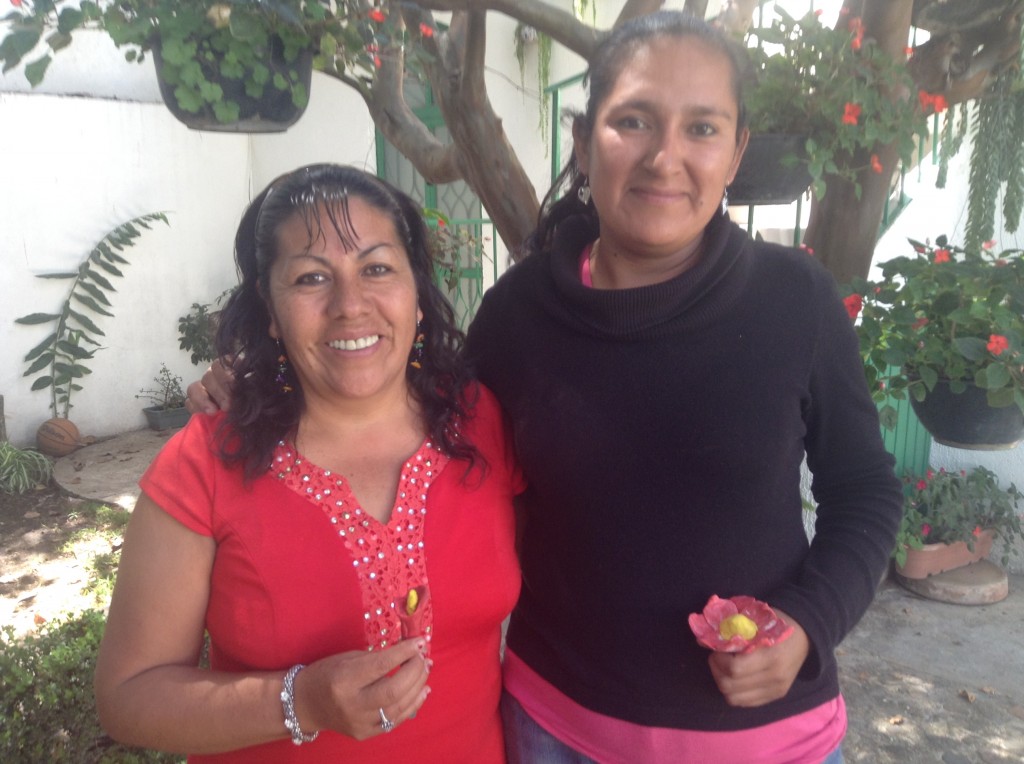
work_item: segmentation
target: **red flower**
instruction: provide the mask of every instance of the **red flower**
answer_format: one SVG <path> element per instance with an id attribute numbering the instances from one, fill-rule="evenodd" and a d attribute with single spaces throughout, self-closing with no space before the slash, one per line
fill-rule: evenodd
<path id="1" fill-rule="evenodd" d="M 1008 339 L 1004 336 L 995 334 L 991 334 L 986 346 L 987 350 L 994 355 L 998 356 L 1009 348 Z"/>
<path id="2" fill-rule="evenodd" d="M 950 251 L 947 249 L 937 249 L 934 254 L 934 263 L 945 263 L 950 261 Z"/>
<path id="3" fill-rule="evenodd" d="M 382 23 L 385 21 L 386 17 L 385 13 L 379 8 L 373 8 L 369 13 L 369 18 L 373 21 L 377 23 Z"/>
<path id="4" fill-rule="evenodd" d="M 930 479 L 929 480 L 933 478 L 935 473 L 934 472 L 930 467 L 926 472 L 926 479 Z"/>
<path id="5" fill-rule="evenodd" d="M 737 652 L 748 653 L 762 646 L 771 646 L 781 642 L 791 635 L 795 629 L 781 621 L 767 604 L 749 596 L 736 596 L 724 600 L 712 594 L 701 613 L 691 613 L 688 618 L 689 626 L 700 644 L 715 651 L 733 653 Z"/>
<path id="6" fill-rule="evenodd" d="M 917 490 L 923 490 L 927 488 L 927 484 L 926 480 L 922 479 L 917 482 L 916 487 Z"/>
<path id="7" fill-rule="evenodd" d="M 850 102 L 846 102 L 844 109 L 844 114 L 842 118 L 842 123 L 849 125 L 857 125 L 862 110 L 860 105 Z"/>
<path id="8" fill-rule="evenodd" d="M 929 323 L 929 319 L 926 317 L 921 317 L 916 321 L 912 324 L 911 329 L 916 330 L 922 328 Z"/>
<path id="9" fill-rule="evenodd" d="M 23 2 L 23 0 L 11 0 L 11 4 L 16 7 L 21 7 Z"/>
<path id="10" fill-rule="evenodd" d="M 910 46 L 906 46 L 904 51 L 907 56 L 912 56 L 914 52 L 914 48 Z"/>
<path id="11" fill-rule="evenodd" d="M 861 50 L 864 32 L 862 21 L 860 17 L 855 17 L 848 22 L 848 28 L 855 35 L 851 43 L 851 49 L 855 51 Z"/>
<path id="12" fill-rule="evenodd" d="M 940 113 L 948 108 L 948 103 L 944 95 L 940 94 L 931 94 L 922 90 L 918 92 L 921 109 L 927 113 L 933 112 Z"/>
<path id="13" fill-rule="evenodd" d="M 425 37 L 429 38 L 433 36 L 434 32 L 433 28 L 428 25 L 424 23 L 420 23 L 419 28 L 420 34 Z"/>
<path id="14" fill-rule="evenodd" d="M 979 537 L 982 533 L 982 529 L 980 526 L 976 526 L 972 533 L 975 537 Z"/>
<path id="15" fill-rule="evenodd" d="M 814 15 L 817 16 L 821 16 L 823 13 L 823 9 L 817 9 L 814 11 Z"/>
<path id="16" fill-rule="evenodd" d="M 860 312 L 863 306 L 863 300 L 862 296 L 856 293 L 853 293 L 842 300 L 851 320 L 856 319 Z"/>
<path id="17" fill-rule="evenodd" d="M 999 258 L 993 263 L 997 267 L 1003 267 L 1007 265 L 1008 263 L 1007 259 Z"/>
<path id="18" fill-rule="evenodd" d="M 883 171 L 883 166 L 877 154 L 872 154 L 871 159 L 871 169 L 877 174 L 881 174 Z"/>
<path id="19" fill-rule="evenodd" d="M 375 55 L 373 58 L 373 61 L 375 68 L 380 69 L 382 65 L 382 61 L 381 61 L 380 57 Z"/>
<path id="20" fill-rule="evenodd" d="M 982 247 L 987 250 L 995 246 L 996 242 L 995 238 L 982 243 Z"/>
<path id="21" fill-rule="evenodd" d="M 931 532 L 931 526 L 925 522 L 921 527 L 922 536 L 928 536 Z"/>

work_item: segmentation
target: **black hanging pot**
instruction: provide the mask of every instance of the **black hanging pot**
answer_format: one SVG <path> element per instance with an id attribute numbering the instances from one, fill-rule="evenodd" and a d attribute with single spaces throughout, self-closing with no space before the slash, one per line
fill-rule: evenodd
<path id="1" fill-rule="evenodd" d="M 185 79 L 176 68 L 166 66 L 159 44 L 153 46 L 152 53 L 162 100 L 175 118 L 192 129 L 219 132 L 256 133 L 283 132 L 300 118 L 305 110 L 311 85 L 312 53 L 303 50 L 294 61 L 287 61 L 283 53 L 284 47 L 279 38 L 271 36 L 269 53 L 262 62 L 270 73 L 259 95 L 251 95 L 252 82 L 247 89 L 246 80 L 253 79 L 252 71 L 246 70 L 241 78 L 229 78 L 222 76 L 217 58 L 196 61 L 205 79 L 219 86 L 223 94 L 219 101 L 237 106 L 237 118 L 228 120 L 219 118 L 213 104 L 204 101 L 197 86 L 181 80 Z M 299 105 L 295 104 L 292 94 L 296 85 L 303 90 L 307 98 Z M 178 92 L 179 87 L 185 89 L 184 102 L 191 104 L 192 108 L 184 108 Z M 275 81 L 289 83 L 283 88 L 275 86 Z"/>
<path id="2" fill-rule="evenodd" d="M 911 405 L 922 425 L 938 443 L 956 448 L 974 450 L 1001 450 L 1012 449 L 1024 439 L 1024 414 L 1018 406 L 992 407 L 988 405 L 986 391 L 970 383 L 962 393 L 952 393 L 948 380 L 940 379 L 923 400 L 919 402 L 911 395 Z"/>
<path id="3" fill-rule="evenodd" d="M 792 134 L 752 133 L 735 178 L 728 188 L 729 203 L 737 205 L 766 205 L 791 203 L 807 190 L 812 180 L 807 168 L 805 148 L 806 136 Z M 781 160 L 785 157 L 797 157 L 800 161 L 787 167 Z"/>

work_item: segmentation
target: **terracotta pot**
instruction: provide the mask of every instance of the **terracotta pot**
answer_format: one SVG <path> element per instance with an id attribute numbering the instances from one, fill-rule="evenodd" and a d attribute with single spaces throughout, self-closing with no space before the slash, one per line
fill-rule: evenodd
<path id="1" fill-rule="evenodd" d="M 974 551 L 970 550 L 965 542 L 961 541 L 950 544 L 928 544 L 919 550 L 908 548 L 905 565 L 896 565 L 896 572 L 905 578 L 920 579 L 977 562 L 987 556 L 993 546 L 993 534 L 991 530 L 984 530 L 974 543 Z"/>
<path id="2" fill-rule="evenodd" d="M 995 408 L 988 405 L 986 391 L 972 384 L 962 393 L 952 393 L 948 380 L 940 379 L 922 402 L 911 397 L 911 405 L 922 425 L 933 437 L 936 442 L 955 448 L 974 450 L 1003 450 L 1015 448 L 1024 438 L 1024 414 L 1017 405 Z"/>

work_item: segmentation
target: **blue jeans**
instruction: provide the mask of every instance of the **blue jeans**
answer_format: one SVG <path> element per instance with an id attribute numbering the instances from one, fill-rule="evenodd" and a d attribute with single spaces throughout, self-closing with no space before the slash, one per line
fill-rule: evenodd
<path id="1" fill-rule="evenodd" d="M 591 759 L 565 744 L 550 734 L 527 714 L 519 702 L 508 693 L 503 691 L 500 705 L 504 729 L 507 764 L 598 764 Z"/>
<path id="2" fill-rule="evenodd" d="M 507 692 L 502 692 L 501 711 L 504 727 L 507 764 L 598 764 L 595 761 L 558 740 L 538 724 L 525 712 L 520 703 Z M 831 753 L 821 764 L 844 764 L 841 746 Z"/>

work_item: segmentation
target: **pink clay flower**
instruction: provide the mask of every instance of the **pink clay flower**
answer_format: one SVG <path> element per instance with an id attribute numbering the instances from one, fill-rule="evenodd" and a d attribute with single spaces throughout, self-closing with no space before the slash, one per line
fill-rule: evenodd
<path id="1" fill-rule="evenodd" d="M 690 628 L 701 645 L 715 651 L 734 653 L 748 653 L 760 647 L 768 647 L 781 642 L 793 634 L 794 628 L 785 624 L 767 604 L 749 596 L 736 596 L 724 600 L 712 594 L 701 613 L 691 613 L 688 619 Z"/>

